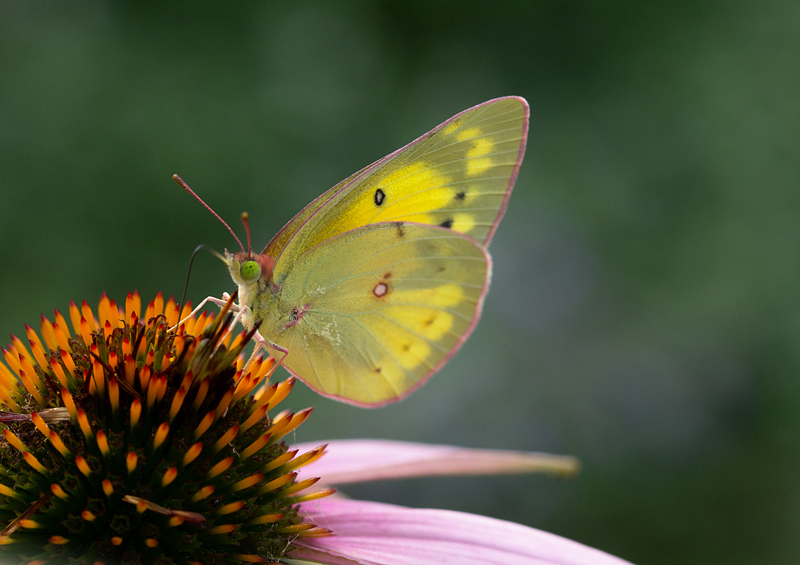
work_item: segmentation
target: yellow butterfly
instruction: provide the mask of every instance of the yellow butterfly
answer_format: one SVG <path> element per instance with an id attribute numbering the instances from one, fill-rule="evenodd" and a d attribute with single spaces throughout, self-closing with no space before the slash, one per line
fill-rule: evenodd
<path id="1" fill-rule="evenodd" d="M 400 400 L 416 389 L 448 361 L 468 337 L 478 320 L 491 275 L 491 260 L 486 249 L 504 212 L 524 154 L 529 118 L 527 101 L 516 96 L 493 99 L 458 114 L 411 143 L 345 179 L 312 202 L 283 227 L 259 255 L 243 249 L 223 257 L 238 288 L 240 321 L 248 330 L 259 324 L 256 337 L 262 345 L 285 353 L 282 365 L 320 394 L 360 406 L 374 407 Z"/>

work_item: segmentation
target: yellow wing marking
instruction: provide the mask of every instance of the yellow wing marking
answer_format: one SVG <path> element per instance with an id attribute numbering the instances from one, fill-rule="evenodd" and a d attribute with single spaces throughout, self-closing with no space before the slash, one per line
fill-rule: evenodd
<path id="1" fill-rule="evenodd" d="M 419 160 L 399 169 L 382 180 L 379 184 L 379 188 L 384 189 L 389 196 L 388 206 L 376 209 L 372 205 L 367 223 L 374 223 L 384 221 L 392 221 L 398 218 L 413 216 L 413 222 L 431 224 L 436 222 L 427 212 L 431 210 L 445 207 L 453 199 L 452 190 L 448 187 L 452 180 L 450 176 L 441 173 L 427 163 Z"/>
<path id="2" fill-rule="evenodd" d="M 384 191 L 388 200 L 384 206 L 376 207 L 374 200 L 374 189 L 364 197 L 356 200 L 344 211 L 343 222 L 333 222 L 313 238 L 316 244 L 342 232 L 342 224 L 353 227 L 361 226 L 410 215 L 417 215 L 413 221 L 420 223 L 434 223 L 433 219 L 424 212 L 431 209 L 445 206 L 452 198 L 452 191 L 446 188 L 452 179 L 448 176 L 441 173 L 423 161 L 417 161 L 400 168 L 383 179 L 377 187 Z M 408 196 L 398 201 L 399 195 Z M 422 186 L 427 188 L 421 191 Z"/>
<path id="3" fill-rule="evenodd" d="M 449 333 L 453 326 L 454 317 L 449 313 L 434 309 L 422 307 L 400 306 L 391 306 L 382 311 L 383 315 L 396 321 L 403 320 L 408 328 L 412 331 L 431 340 L 437 341 Z"/>
<path id="4" fill-rule="evenodd" d="M 429 288 L 401 291 L 396 291 L 392 302 L 424 303 L 431 306 L 440 307 L 454 306 L 464 299 L 463 290 L 459 285 L 450 283 Z"/>
<path id="5" fill-rule="evenodd" d="M 403 368 L 408 370 L 416 368 L 424 362 L 431 354 L 431 347 L 426 342 L 415 339 L 406 339 L 401 335 L 396 335 L 396 330 L 387 331 L 383 336 L 383 341 L 390 353 L 393 360 Z"/>
<path id="6" fill-rule="evenodd" d="M 467 153 L 467 167 L 466 171 L 468 176 L 475 176 L 483 173 L 493 166 L 493 162 L 491 158 L 485 156 L 491 153 L 493 146 L 493 142 L 488 138 L 476 139 L 472 148 Z"/>
<path id="7" fill-rule="evenodd" d="M 417 161 L 409 164 L 401 168 L 382 179 L 378 186 L 382 188 L 392 187 L 399 194 L 413 194 L 419 191 L 420 187 L 427 187 L 432 188 L 444 186 L 450 181 L 450 177 L 439 172 L 429 164 L 423 161 Z M 440 198 L 442 205 L 451 199 L 451 194 L 442 194 Z M 437 199 L 434 195 L 429 193 L 426 200 L 430 201 L 431 205 L 435 205 Z"/>
<path id="8" fill-rule="evenodd" d="M 457 141 L 461 142 L 473 139 L 480 136 L 481 130 L 476 127 L 472 127 L 463 130 L 459 132 L 456 136 Z"/>
<path id="9" fill-rule="evenodd" d="M 452 134 L 460 128 L 462 124 L 462 119 L 453 120 L 453 121 L 441 130 L 444 136 L 448 136 Z"/>
<path id="10" fill-rule="evenodd" d="M 467 213 L 458 213 L 453 215 L 453 219 L 451 229 L 458 232 L 467 234 L 476 226 L 475 217 L 473 214 Z"/>

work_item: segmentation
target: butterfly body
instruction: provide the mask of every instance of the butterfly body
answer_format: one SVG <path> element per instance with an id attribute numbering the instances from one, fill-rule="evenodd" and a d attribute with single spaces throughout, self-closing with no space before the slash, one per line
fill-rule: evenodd
<path id="1" fill-rule="evenodd" d="M 363 406 L 378 406 L 401 399 L 426 381 L 456 352 L 477 323 L 491 276 L 491 261 L 486 248 L 505 209 L 524 151 L 528 122 L 528 105 L 521 97 L 495 99 L 460 113 L 410 144 L 343 180 L 306 207 L 274 237 L 260 254 L 225 253 L 232 279 L 238 285 L 242 324 L 251 329 L 256 324 L 268 347 L 277 345 L 288 350 L 283 366 L 321 394 Z"/>

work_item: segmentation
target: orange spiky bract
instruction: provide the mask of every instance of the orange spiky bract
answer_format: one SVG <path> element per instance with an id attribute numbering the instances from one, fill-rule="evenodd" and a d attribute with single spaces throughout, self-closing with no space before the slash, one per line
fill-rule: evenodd
<path id="1" fill-rule="evenodd" d="M 177 306 L 158 295 L 140 318 L 141 304 L 138 293 L 127 297 L 124 315 L 104 294 L 97 319 L 86 302 L 70 305 L 74 333 L 70 334 L 63 316 L 56 311 L 55 323 L 42 316 L 42 340 L 28 326 L 32 355 L 18 338 L 4 350 L 10 370 L 0 362 L 0 387 L 0 562 L 63 563 L 213 563 L 218 564 L 278 561 L 301 532 L 318 529 L 297 514 L 298 494 L 313 481 L 295 482 L 296 468 L 319 457 L 321 449 L 297 457 L 278 438 L 303 418 L 300 413 L 277 423 L 250 394 L 233 394 L 245 377 L 254 383 L 263 378 L 271 360 L 258 360 L 248 367 L 241 358 L 251 333 L 225 347 L 231 316 L 226 312 L 192 319 L 177 329 L 170 329 L 177 319 Z M 292 386 L 288 383 L 268 403 L 270 411 Z M 309 500 L 329 493 L 326 489 L 304 495 Z"/>

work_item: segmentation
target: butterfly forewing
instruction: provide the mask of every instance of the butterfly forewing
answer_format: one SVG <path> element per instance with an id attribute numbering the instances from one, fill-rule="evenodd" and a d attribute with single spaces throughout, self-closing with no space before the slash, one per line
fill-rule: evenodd
<path id="1" fill-rule="evenodd" d="M 272 340 L 290 350 L 283 364 L 321 394 L 373 407 L 402 398 L 422 383 L 457 350 L 469 334 L 478 318 L 490 276 L 490 262 L 483 247 L 469 238 L 443 228 L 402 222 L 376 224 L 358 228 L 324 241 L 303 255 L 288 274 L 278 302 L 264 307 L 265 323 L 262 327 Z"/>
<path id="2" fill-rule="evenodd" d="M 528 123 L 528 105 L 522 98 L 510 97 L 489 101 L 459 114 L 405 147 L 357 173 L 330 190 L 282 230 L 278 240 L 268 246 L 269 254 L 278 259 L 273 277 L 281 285 L 301 254 L 334 236 L 361 226 L 388 221 L 407 221 L 440 226 L 469 236 L 484 245 L 488 243 L 503 212 L 523 156 Z"/>

